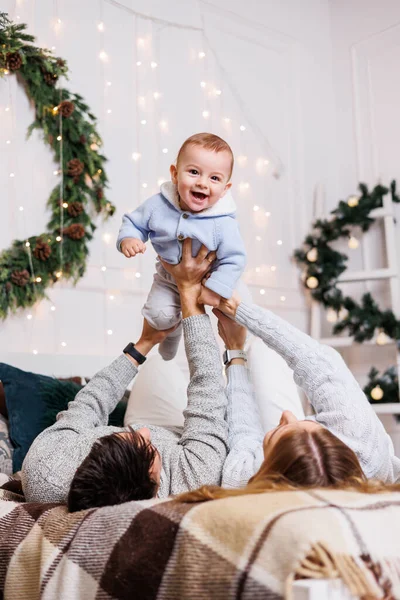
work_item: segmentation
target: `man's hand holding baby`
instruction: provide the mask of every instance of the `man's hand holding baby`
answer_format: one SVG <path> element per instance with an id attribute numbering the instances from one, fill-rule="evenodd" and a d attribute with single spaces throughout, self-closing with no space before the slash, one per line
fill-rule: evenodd
<path id="1" fill-rule="evenodd" d="M 121 242 L 120 247 L 123 254 L 128 258 L 133 257 L 137 254 L 142 253 L 142 254 L 146 251 L 146 247 L 145 243 L 141 240 L 137 238 L 124 238 Z"/>

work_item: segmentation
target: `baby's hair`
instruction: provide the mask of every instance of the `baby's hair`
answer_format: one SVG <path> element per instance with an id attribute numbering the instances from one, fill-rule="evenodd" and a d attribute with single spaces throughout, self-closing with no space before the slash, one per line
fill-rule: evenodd
<path id="1" fill-rule="evenodd" d="M 218 136 L 213 134 L 204 132 L 195 134 L 186 139 L 179 150 L 176 162 L 177 167 L 179 166 L 179 162 L 184 151 L 189 145 L 199 146 L 211 151 L 217 152 L 222 152 L 224 151 L 229 153 L 231 157 L 231 167 L 228 180 L 231 177 L 234 164 L 234 156 L 231 148 L 227 142 Z"/>

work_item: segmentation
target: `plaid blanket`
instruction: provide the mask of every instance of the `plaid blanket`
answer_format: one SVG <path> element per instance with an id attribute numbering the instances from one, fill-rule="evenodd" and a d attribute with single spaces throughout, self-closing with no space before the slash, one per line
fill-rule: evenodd
<path id="1" fill-rule="evenodd" d="M 299 577 L 313 578 L 341 577 L 358 598 L 400 598 L 400 493 L 366 495 L 350 492 L 319 490 L 312 492 L 280 492 L 244 496 L 191 505 L 170 501 L 152 500 L 90 510 L 69 514 L 64 505 L 24 503 L 19 481 L 10 479 L 0 488 L 0 597 L 6 600 L 112 600 L 132 600 L 251 599 L 276 600 L 290 597 L 293 580 Z"/>

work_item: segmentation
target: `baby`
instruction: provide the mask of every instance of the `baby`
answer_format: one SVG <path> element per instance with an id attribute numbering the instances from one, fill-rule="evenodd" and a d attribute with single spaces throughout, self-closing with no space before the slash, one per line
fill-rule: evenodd
<path id="1" fill-rule="evenodd" d="M 162 183 L 160 192 L 147 200 L 131 213 L 124 215 L 116 246 L 129 259 L 146 250 L 145 242 L 150 239 L 156 252 L 165 262 L 176 264 L 181 261 L 182 241 L 188 237 L 192 238 L 192 251 L 195 256 L 203 243 L 211 251 L 216 251 L 217 258 L 199 299 L 201 303 L 215 305 L 219 304 L 219 296 L 230 299 L 247 261 L 244 246 L 235 217 L 235 204 L 229 191 L 232 185 L 230 181 L 234 160 L 230 146 L 218 136 L 208 133 L 200 133 L 192 136 L 185 141 L 179 151 L 175 165 L 170 166 L 171 182 Z M 147 321 L 158 330 L 165 330 L 181 322 L 181 312 L 179 294 L 173 277 L 166 272 L 158 260 L 153 284 L 142 312 Z M 159 351 L 164 360 L 171 360 L 177 352 L 182 327 L 180 324 L 159 347 Z"/>

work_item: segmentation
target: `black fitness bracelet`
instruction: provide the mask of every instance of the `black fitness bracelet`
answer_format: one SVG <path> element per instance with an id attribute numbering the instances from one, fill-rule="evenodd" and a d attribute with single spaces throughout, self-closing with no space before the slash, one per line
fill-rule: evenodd
<path id="1" fill-rule="evenodd" d="M 135 347 L 135 345 L 131 342 L 124 348 L 123 352 L 128 354 L 134 359 L 141 365 L 142 364 L 146 361 L 146 357 L 139 352 Z"/>

